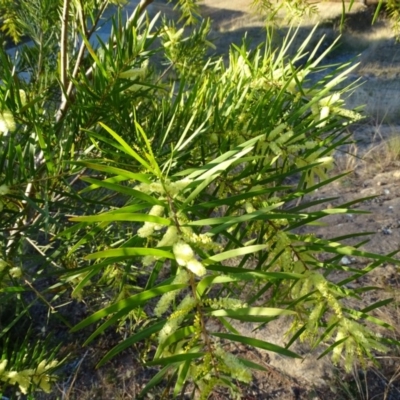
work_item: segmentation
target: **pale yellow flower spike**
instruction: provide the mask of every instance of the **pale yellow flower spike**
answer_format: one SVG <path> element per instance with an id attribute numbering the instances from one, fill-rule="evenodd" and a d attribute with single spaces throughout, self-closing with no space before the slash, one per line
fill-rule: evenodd
<path id="1" fill-rule="evenodd" d="M 9 272 L 12 277 L 15 278 L 20 278 L 22 276 L 22 272 L 20 268 L 18 267 L 13 267 L 15 268 L 11 268 Z"/>
<path id="2" fill-rule="evenodd" d="M 186 266 L 188 270 L 189 270 L 193 273 L 198 276 L 204 276 L 207 272 L 207 271 L 201 262 L 200 262 L 194 258 L 189 261 L 188 262 Z"/>
<path id="3" fill-rule="evenodd" d="M 187 244 L 182 241 L 180 241 L 173 245 L 173 252 L 175 256 L 177 263 L 182 266 L 186 266 L 188 262 L 192 260 L 194 257 L 194 253 L 191 247 Z"/>
<path id="4" fill-rule="evenodd" d="M 4 112 L 0 112 L 0 133 L 7 133 L 8 131 L 12 132 L 16 130 L 16 124 L 13 116 L 11 112 L 7 110 L 2 111 Z"/>

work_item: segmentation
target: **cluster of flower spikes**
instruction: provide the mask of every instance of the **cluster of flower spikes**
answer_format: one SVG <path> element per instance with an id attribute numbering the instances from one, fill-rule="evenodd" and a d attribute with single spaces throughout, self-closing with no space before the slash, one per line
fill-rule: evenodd
<path id="1" fill-rule="evenodd" d="M 188 243 L 200 244 L 206 247 L 214 247 L 211 238 L 204 234 L 196 234 L 190 227 L 182 226 L 187 222 L 186 217 L 180 212 L 174 214 L 172 220 L 175 224 L 178 222 L 179 226 L 174 225 L 168 226 L 160 240 L 158 240 L 156 247 L 172 247 L 172 251 L 179 268 L 172 284 L 186 284 L 190 279 L 190 273 L 200 277 L 205 275 L 207 271 L 203 264 L 198 260 L 192 246 Z M 153 182 L 149 184 L 142 183 L 135 188 L 147 194 L 159 194 L 159 200 L 181 198 L 181 193 L 191 181 L 186 179 L 175 182 L 167 180 L 160 182 Z M 159 334 L 159 343 L 164 342 L 168 336 L 172 334 L 177 330 L 187 314 L 196 306 L 196 301 L 192 295 L 187 295 L 181 302 L 176 309 L 169 317 L 167 322 Z M 160 317 L 167 312 L 171 304 L 180 292 L 180 290 L 175 290 L 164 294 L 160 299 L 154 310 L 155 315 Z M 151 222 L 145 222 L 143 226 L 138 230 L 138 236 L 145 238 L 150 238 L 157 232 L 163 231 L 164 226 Z M 154 205 L 149 212 L 149 215 L 160 217 L 164 215 L 167 207 L 160 205 Z M 143 258 L 143 266 L 151 266 L 159 257 L 150 255 Z"/>
<path id="2" fill-rule="evenodd" d="M 189 375 L 193 377 L 199 389 L 199 399 L 204 400 L 208 399 L 209 395 L 216 386 L 221 386 L 226 387 L 226 376 L 230 376 L 232 378 L 245 383 L 250 383 L 252 379 L 252 375 L 249 369 L 234 355 L 224 350 L 221 343 L 215 342 L 215 349 L 211 357 L 211 353 L 207 353 L 204 358 L 202 363 L 198 364 L 194 363 L 190 365 Z M 235 391 L 234 386 L 230 386 L 230 398 L 235 399 L 241 399 L 240 391 Z M 219 376 L 214 376 L 211 372 L 212 366 L 216 364 Z"/>
<path id="3" fill-rule="evenodd" d="M 167 228 L 164 234 L 157 244 L 157 247 L 172 247 L 178 265 L 185 267 L 198 276 L 202 276 L 206 273 L 206 269 L 196 258 L 193 250 L 189 243 L 201 244 L 205 248 L 215 247 L 210 237 L 205 234 L 195 234 L 190 227 L 180 226 L 187 222 L 185 216 L 179 212 L 174 215 L 173 221 L 180 223 L 179 227 L 172 225 Z M 172 199 L 176 198 L 181 199 L 182 191 L 192 182 L 187 178 L 174 182 L 167 180 L 162 182 L 142 183 L 135 188 L 146 194 L 152 194 L 156 193 L 160 195 L 159 200 L 165 200 L 165 197 Z M 145 222 L 143 226 L 138 231 L 138 235 L 143 238 L 149 238 L 157 231 L 163 230 L 163 225 L 151 222 Z M 161 217 L 165 212 L 165 207 L 161 205 L 154 205 L 149 212 L 149 215 Z M 152 265 L 159 258 L 155 256 L 146 256 L 143 260 L 143 265 L 148 266 Z"/>
<path id="4" fill-rule="evenodd" d="M 338 364 L 340 360 L 342 353 L 344 353 L 344 366 L 346 371 L 350 372 L 354 365 L 355 360 L 358 359 L 364 368 L 366 367 L 364 352 L 370 358 L 372 357 L 371 352 L 374 350 L 384 353 L 388 351 L 388 348 L 377 339 L 380 335 L 375 332 L 372 332 L 368 327 L 364 326 L 353 320 L 346 318 L 342 318 L 338 323 L 337 333 L 336 335 L 335 342 L 341 342 L 333 349 L 332 356 L 332 360 L 334 364 Z"/>
<path id="5" fill-rule="evenodd" d="M 36 369 L 27 369 L 19 371 L 9 370 L 5 370 L 9 361 L 5 359 L 0 362 L 0 380 L 11 385 L 17 384 L 22 394 L 27 394 L 31 385 L 35 385 L 47 393 L 51 393 L 51 382 L 55 379 L 49 372 L 59 365 L 58 361 L 54 360 L 50 362 L 44 360 L 40 362 Z"/>
<path id="6" fill-rule="evenodd" d="M 157 239 L 164 228 L 163 226 L 152 222 L 147 222 L 137 231 L 140 237 L 158 240 L 155 247 L 171 247 L 178 267 L 177 273 L 171 284 L 176 285 L 186 285 L 193 276 L 203 277 L 207 272 L 203 264 L 197 258 L 191 244 L 200 245 L 204 248 L 214 248 L 218 245 L 213 243 L 210 237 L 205 234 L 196 234 L 190 227 L 184 226 L 187 222 L 186 216 L 178 212 L 171 219 L 174 224 L 167 227 L 161 239 Z M 197 306 L 198 300 L 189 292 L 171 313 L 158 335 L 158 341 L 161 345 L 178 330 L 185 318 Z M 225 373 L 240 381 L 247 383 L 251 381 L 251 372 L 234 356 L 224 351 L 221 346 L 216 345 L 214 356 L 220 372 Z M 159 200 L 179 198 L 183 189 L 191 182 L 185 180 L 173 183 L 169 181 L 161 183 L 155 182 L 148 184 L 141 184 L 136 188 L 148 194 L 159 194 Z M 154 315 L 160 318 L 171 309 L 171 305 L 183 290 L 173 290 L 162 295 L 154 310 Z M 208 299 L 204 302 L 213 309 L 226 308 L 235 309 L 248 306 L 240 300 L 226 298 Z M 211 390 L 219 380 L 211 376 L 208 370 L 201 374 L 202 366 L 193 364 L 191 371 L 194 378 L 201 385 L 206 385 Z M 168 206 L 155 205 L 149 210 L 149 215 L 162 217 L 166 212 Z M 149 266 L 157 260 L 157 256 L 146 256 L 143 260 L 144 266 Z M 193 337 L 197 338 L 201 331 L 201 323 L 196 323 L 196 319 L 193 327 L 197 327 Z M 170 355 L 168 347 L 163 350 L 164 357 Z M 212 362 L 205 362 L 207 370 L 211 366 Z M 208 392 L 207 388 L 203 386 L 204 393 Z M 187 352 L 187 346 L 181 350 Z"/>
<path id="7" fill-rule="evenodd" d="M 388 351 L 387 347 L 378 340 L 379 334 L 373 331 L 354 320 L 346 317 L 341 303 L 336 297 L 335 288 L 328 282 L 324 276 L 317 272 L 313 271 L 307 271 L 303 273 L 304 279 L 298 281 L 294 286 L 292 292 L 293 299 L 298 299 L 315 290 L 313 306 L 306 325 L 306 329 L 300 337 L 303 340 L 318 334 L 318 330 L 320 326 L 319 321 L 325 312 L 328 326 L 336 325 L 336 328 L 325 334 L 325 340 L 333 336 L 336 331 L 335 341 L 336 345 L 333 349 L 332 354 L 332 360 L 334 364 L 338 364 L 343 357 L 345 370 L 350 373 L 356 359 L 362 363 L 360 364 L 365 364 L 366 355 L 371 358 L 371 351 L 376 350 L 382 352 Z M 295 321 L 289 332 L 296 332 L 302 325 L 299 321 Z"/>

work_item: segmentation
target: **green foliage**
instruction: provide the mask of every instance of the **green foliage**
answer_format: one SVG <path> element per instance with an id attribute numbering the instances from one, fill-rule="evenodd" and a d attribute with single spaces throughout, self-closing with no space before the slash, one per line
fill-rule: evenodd
<path id="1" fill-rule="evenodd" d="M 285 17 L 289 23 L 292 18 L 301 18 L 305 15 L 310 15 L 314 14 L 318 12 L 317 7 L 313 4 L 305 0 L 289 0 L 279 3 L 269 0 L 252 0 L 252 6 L 256 11 L 261 13 L 266 16 L 269 22 L 273 22 L 277 17 L 277 15 L 280 10 L 284 10 L 286 15 Z"/>
<path id="2" fill-rule="evenodd" d="M 342 255 L 361 256 L 381 261 L 391 258 L 366 253 L 354 247 L 304 234 L 295 233 L 297 229 L 333 213 L 356 213 L 348 205 L 317 211 L 307 211 L 314 203 L 300 203 L 303 197 L 333 180 L 327 176 L 334 150 L 347 140 L 341 133 L 347 122 L 358 118 L 357 114 L 342 109 L 341 95 L 352 88 L 334 91 L 354 67 L 343 66 L 312 85 L 307 79 L 330 50 L 316 58 L 317 48 L 310 56 L 302 69 L 295 69 L 292 65 L 302 58 L 311 35 L 291 61 L 284 56 L 290 45 L 291 33 L 279 54 L 268 47 L 250 52 L 246 47 L 232 48 L 227 67 L 221 59 L 204 65 L 192 83 L 193 69 L 175 65 L 179 86 L 161 108 L 154 102 L 154 111 L 164 123 L 154 130 L 151 116 L 140 125 L 136 118 L 134 146 L 130 146 L 120 135 L 105 125 L 100 124 L 115 141 L 111 141 L 107 135 L 96 133 L 93 137 L 125 153 L 131 160 L 120 161 L 130 169 L 109 170 L 109 176 L 118 181 L 132 173 L 141 175 L 131 178 L 128 186 L 111 185 L 107 180 L 84 179 L 95 189 L 101 187 L 133 195 L 125 206 L 98 215 L 72 217 L 72 221 L 108 226 L 113 223 L 142 221 L 127 240 L 87 256 L 96 272 L 108 265 L 127 262 L 147 271 L 148 281 L 142 290 L 99 311 L 77 325 L 74 331 L 106 319 L 89 338 L 87 344 L 127 314 L 142 307 L 147 316 L 143 326 L 105 356 L 100 365 L 133 343 L 157 334 L 158 347 L 149 365 L 164 365 L 162 372 L 175 380 L 174 397 L 180 393 L 186 381 L 190 381 L 205 399 L 216 385 L 230 388 L 232 396 L 237 394 L 236 381 L 250 382 L 251 376 L 245 364 L 224 350 L 227 340 L 236 341 L 294 357 L 299 357 L 288 349 L 240 335 L 228 320 L 253 322 L 260 327 L 279 316 L 293 316 L 291 344 L 296 338 L 310 339 L 314 345 L 334 339 L 330 347 L 335 363 L 344 355 L 346 368 L 350 369 L 357 358 L 362 362 L 376 350 L 385 351 L 385 347 L 367 327 L 358 322 L 361 318 L 389 328 L 383 321 L 346 307 L 346 298 L 358 298 L 357 291 L 346 288 L 348 280 L 335 284 L 326 278 L 334 270 L 344 270 L 339 261 Z M 108 172 L 110 157 L 104 147 L 105 158 L 79 162 L 96 171 Z M 214 319 L 221 322 L 228 332 L 218 332 L 210 328 Z M 149 300 L 162 295 L 156 305 Z M 325 261 L 321 261 L 328 252 L 333 255 Z M 151 380 L 144 393 L 155 383 Z M 364 272 L 358 271 L 350 281 Z"/>
<path id="3" fill-rule="evenodd" d="M 346 94 L 353 89 L 344 82 L 355 65 L 321 66 L 334 44 L 322 52 L 322 41 L 310 50 L 313 32 L 289 59 L 289 52 L 296 30 L 289 32 L 280 49 L 273 48 L 269 30 L 264 45 L 252 50 L 245 40 L 240 48 L 233 45 L 226 60 L 208 57 L 210 21 L 189 28 L 135 11 L 126 22 L 119 12 L 112 21 L 113 32 L 107 42 L 92 40 L 108 1 L 70 1 L 68 24 L 58 17 L 67 2 L 21 2 L 18 12 L 18 37 L 29 36 L 34 43 L 22 46 L 14 59 L 0 48 L 0 125 L 2 148 L 0 155 L 1 237 L 0 287 L 2 354 L 0 380 L 30 394 L 36 389 L 48 390 L 57 362 L 49 341 L 42 346 L 50 351 L 39 352 L 30 335 L 21 338 L 27 351 L 9 350 L 6 343 L 13 325 L 31 315 L 51 329 L 54 316 L 74 331 L 96 325 L 86 344 L 113 327 L 126 338 L 103 357 L 100 365 L 139 341 L 156 344 L 155 351 L 143 356 L 144 363 L 161 367 L 144 389 L 142 396 L 168 377 L 167 392 L 176 398 L 189 383 L 205 400 L 216 385 L 228 389 L 233 397 L 239 396 L 238 382 L 250 383 L 252 370 L 263 367 L 229 353 L 227 343 L 235 342 L 299 358 L 290 347 L 297 339 L 306 339 L 316 346 L 323 342 L 329 344 L 325 352 L 349 369 L 353 363 L 374 357 L 376 350 L 385 351 L 384 342 L 373 333 L 373 324 L 391 329 L 372 312 L 391 302 L 391 298 L 359 310 L 347 305 L 360 300 L 359 291 L 347 285 L 387 261 L 396 262 L 392 257 L 363 252 L 360 245 L 348 246 L 345 239 L 361 237 L 361 233 L 323 240 L 301 231 L 328 215 L 361 212 L 350 204 L 328 209 L 328 200 L 308 201 L 307 195 L 341 177 L 330 175 L 335 149 L 349 141 L 343 129 L 361 116 L 343 107 Z M 282 316 L 291 319 L 286 347 L 242 335 L 232 320 L 254 323 L 255 330 Z M 77 324 L 61 305 L 69 298 L 91 304 L 91 314 Z M 341 266 L 342 255 L 370 259 L 370 265 L 360 270 Z M 178 1 L 183 17 L 194 23 L 197 10 L 193 1 Z M 335 283 L 328 276 L 337 270 L 347 274 L 347 278 Z M 25 354 L 34 354 L 29 365 L 23 362 Z M 24 6 L 32 12 L 30 24 Z"/>
<path id="4" fill-rule="evenodd" d="M 2 359 L 0 362 L 0 381 L 2 381 L 2 387 L 0 391 L 1 396 L 3 390 L 10 387 L 14 389 L 14 394 L 18 390 L 24 395 L 38 388 L 47 393 L 51 393 L 52 384 L 55 380 L 53 373 L 54 369 L 59 366 L 59 362 L 55 360 L 50 360 L 54 357 L 54 353 L 50 355 L 45 354 L 46 350 L 45 343 L 37 342 L 34 348 L 30 348 L 27 339 L 18 350 L 14 348 L 10 355 L 3 349 Z M 12 368 L 8 368 L 11 363 Z M 30 338 L 27 334 L 26 339 Z M 7 357 L 11 355 L 11 358 Z"/>
<path id="5" fill-rule="evenodd" d="M 26 332 L 29 323 L 26 318 L 33 303 L 27 304 L 23 298 L 23 294 L 26 290 L 21 282 L 22 271 L 20 267 L 13 266 L 3 260 L 0 260 L 0 296 L 1 300 L 0 313 L 0 347 L 1 351 L 0 366 L 0 395 L 5 394 L 6 390 L 15 394 L 19 390 L 23 395 L 38 388 L 48 393 L 51 391 L 51 384 L 55 379 L 52 371 L 60 364 L 55 358 L 57 347 L 52 349 L 49 345 L 50 341 L 32 340 L 34 335 L 31 329 Z M 19 336 L 18 332 L 25 331 L 23 335 Z M 4 184 L 1 188 L 5 195 Z"/>
<path id="6" fill-rule="evenodd" d="M 21 31 L 19 22 L 17 16 L 18 5 L 12 0 L 2 0 L 0 3 L 0 8 L 2 19 L 2 23 L 1 30 L 9 35 L 15 43 L 19 42 L 21 35 Z"/>
<path id="7" fill-rule="evenodd" d="M 24 37 L 28 37 L 38 43 L 47 41 L 50 34 L 55 34 L 54 28 L 59 18 L 58 12 L 62 1 L 56 0 L 4 0 L 0 0 L 0 13 L 2 21 L 2 25 L 1 30 L 5 32 L 15 43 L 19 43 Z"/>

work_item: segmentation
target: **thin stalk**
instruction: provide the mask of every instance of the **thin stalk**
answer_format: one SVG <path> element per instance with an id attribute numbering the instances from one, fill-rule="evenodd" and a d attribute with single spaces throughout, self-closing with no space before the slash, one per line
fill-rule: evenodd
<path id="1" fill-rule="evenodd" d="M 217 377 L 219 377 L 219 372 L 217 367 L 218 363 L 216 359 L 215 360 L 214 348 L 206 327 L 205 319 L 201 303 L 197 296 L 197 289 L 196 284 L 193 273 L 189 272 L 190 279 L 189 282 L 192 290 L 192 294 L 196 302 L 196 306 L 197 312 L 200 317 L 200 323 L 201 331 L 205 346 L 207 350 L 211 357 L 211 363 Z"/>
<path id="2" fill-rule="evenodd" d="M 60 47 L 60 61 L 61 65 L 60 80 L 62 88 L 61 103 L 65 102 L 66 96 L 67 81 L 68 61 L 68 30 L 69 14 L 70 0 L 64 0 L 62 16 L 61 36 Z"/>
<path id="3" fill-rule="evenodd" d="M 45 298 L 32 284 L 31 282 L 26 279 L 24 279 L 24 281 L 44 304 L 46 304 L 53 314 L 57 315 L 58 318 L 65 323 L 65 324 L 68 328 L 72 328 L 72 325 L 55 309 Z"/>
<path id="4" fill-rule="evenodd" d="M 37 77 L 38 82 L 42 72 L 43 62 L 43 32 L 41 29 L 39 37 L 39 56 L 38 60 Z"/>
<path id="5" fill-rule="evenodd" d="M 139 15 L 151 4 L 154 0 L 141 0 L 139 6 Z M 128 20 L 128 25 L 131 21 L 131 17 L 133 19 L 134 14 L 132 14 L 130 18 Z"/>

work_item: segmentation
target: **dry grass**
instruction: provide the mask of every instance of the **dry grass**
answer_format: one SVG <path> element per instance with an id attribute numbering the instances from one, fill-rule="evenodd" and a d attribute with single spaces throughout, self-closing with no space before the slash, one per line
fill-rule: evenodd
<path id="1" fill-rule="evenodd" d="M 383 172 L 391 168 L 400 166 L 400 133 L 394 131 L 389 139 L 383 140 L 378 145 L 374 146 L 369 150 L 366 153 L 363 157 L 363 160 L 365 164 L 365 168 L 369 175 L 378 172 Z"/>
<path id="2" fill-rule="evenodd" d="M 358 152 L 358 146 L 355 144 L 351 144 L 347 150 L 341 152 L 337 152 L 335 156 L 335 168 L 333 172 L 335 174 L 339 174 L 345 172 L 351 172 L 355 170 L 359 161 Z"/>

